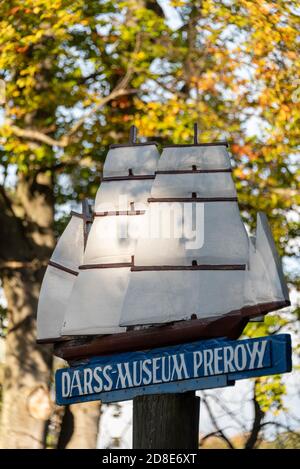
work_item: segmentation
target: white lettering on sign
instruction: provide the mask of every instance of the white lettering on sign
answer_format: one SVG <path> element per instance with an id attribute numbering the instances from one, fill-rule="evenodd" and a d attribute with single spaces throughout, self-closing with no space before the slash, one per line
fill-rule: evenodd
<path id="1" fill-rule="evenodd" d="M 119 388 L 119 383 L 121 380 L 121 387 L 124 388 L 128 387 L 132 387 L 133 385 L 128 362 L 125 363 L 117 364 L 118 372 L 118 378 L 116 386 L 116 388 Z"/>
<path id="2" fill-rule="evenodd" d="M 160 368 L 160 366 L 159 362 L 162 361 L 161 357 L 156 357 L 158 358 L 153 358 L 152 362 L 153 366 L 153 371 L 152 382 L 155 384 L 161 383 L 162 381 L 162 380 L 158 378 L 158 372 Z"/>
<path id="3" fill-rule="evenodd" d="M 84 394 L 92 394 L 93 392 L 92 387 L 93 371 L 89 368 L 87 368 L 83 370 L 84 376 L 83 384 Z"/>
<path id="4" fill-rule="evenodd" d="M 105 391 L 109 391 L 112 389 L 113 385 L 113 381 L 108 372 L 112 370 L 112 366 L 110 365 L 108 365 L 104 367 L 103 372 L 103 376 L 104 378 L 107 382 L 108 383 L 104 385 L 104 389 Z"/>
<path id="5" fill-rule="evenodd" d="M 73 374 L 70 390 L 71 395 L 73 395 L 77 388 L 79 396 L 80 395 L 83 395 L 82 387 L 81 385 L 80 374 L 79 370 L 75 370 Z"/>
<path id="6" fill-rule="evenodd" d="M 255 366 L 256 358 L 258 358 L 258 363 L 256 364 L 256 368 L 261 368 L 263 365 L 263 360 L 265 353 L 267 342 L 265 339 L 264 341 L 258 342 L 254 342 L 253 345 L 252 350 L 251 352 L 251 348 L 247 342 L 246 344 L 247 350 L 251 357 L 250 362 L 249 369 L 253 369 Z M 259 349 L 260 346 L 260 351 Z"/>
<path id="7" fill-rule="evenodd" d="M 229 346 L 225 346 L 223 350 L 224 356 L 224 372 L 226 373 L 235 371 L 235 369 L 233 365 L 234 353 L 233 347 Z"/>
<path id="8" fill-rule="evenodd" d="M 245 348 L 244 346 L 240 344 L 235 349 L 234 357 L 235 365 L 235 366 L 239 372 L 240 371 L 244 369 L 246 365 L 246 353 Z"/>
<path id="9" fill-rule="evenodd" d="M 175 376 L 178 380 L 190 378 L 189 377 L 186 367 L 185 361 L 185 357 L 183 353 L 181 353 L 178 358 L 177 355 L 173 355 L 173 372 L 171 376 L 171 381 L 175 380 Z M 180 359 L 180 363 L 178 363 L 178 359 L 179 357 Z"/>
<path id="10" fill-rule="evenodd" d="M 70 393 L 70 389 L 71 377 L 69 373 L 65 372 L 63 372 L 61 376 L 62 376 L 62 397 L 68 397 Z"/>
<path id="11" fill-rule="evenodd" d="M 222 373 L 222 371 L 219 367 L 219 361 L 220 363 L 223 359 L 222 352 L 223 354 L 223 349 L 220 347 L 214 349 L 214 374 L 218 374 Z"/>
<path id="12" fill-rule="evenodd" d="M 94 392 L 98 392 L 97 393 L 101 392 L 103 388 L 103 384 L 100 373 L 102 372 L 102 368 L 99 366 L 97 366 L 94 370 L 94 378 L 97 383 L 97 386 L 94 386 Z"/>
<path id="13" fill-rule="evenodd" d="M 195 351 L 194 353 L 193 351 L 193 356 L 194 372 L 193 376 L 196 377 L 198 376 L 198 371 L 200 368 L 203 362 L 203 356 L 201 351 Z"/>
<path id="14" fill-rule="evenodd" d="M 100 366 L 96 363 L 88 366 L 61 371 L 60 385 L 62 398 L 85 395 L 150 385 L 156 385 L 195 378 L 199 378 L 231 373 L 239 373 L 246 370 L 258 369 L 267 365 L 265 360 L 268 340 L 259 340 L 243 341 L 230 344 L 226 341 L 222 347 L 222 342 L 208 348 L 180 353 L 165 354 L 149 357 L 145 354 L 133 360 L 124 362 L 114 362 Z"/>
<path id="15" fill-rule="evenodd" d="M 204 376 L 213 375 L 213 371 L 212 364 L 214 355 L 213 354 L 213 350 L 209 349 L 208 350 L 204 350 L 203 355 L 204 353 Z"/>
<path id="16" fill-rule="evenodd" d="M 171 379 L 171 356 L 167 356 L 169 357 L 163 357 L 162 366 L 162 382 L 169 382 Z M 167 368 L 167 372 L 166 370 Z"/>
<path id="17" fill-rule="evenodd" d="M 146 385 L 150 384 L 151 380 L 152 377 L 150 367 L 149 369 L 148 365 L 151 366 L 151 359 L 147 359 L 143 361 L 142 365 L 143 373 L 144 373 L 146 374 L 146 378 L 143 380 L 143 384 Z"/>
<path id="18" fill-rule="evenodd" d="M 140 386 L 142 383 L 142 375 L 141 370 L 138 374 L 138 368 L 137 370 L 138 364 L 137 360 L 136 362 L 135 360 L 133 363 L 133 385 L 136 386 Z"/>

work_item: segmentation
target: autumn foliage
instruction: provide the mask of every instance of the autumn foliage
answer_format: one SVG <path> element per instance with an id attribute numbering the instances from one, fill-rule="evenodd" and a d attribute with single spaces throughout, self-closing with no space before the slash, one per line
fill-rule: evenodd
<path id="1" fill-rule="evenodd" d="M 284 257 L 286 271 L 291 289 L 296 290 L 299 284 L 299 272 L 294 268 L 298 247 L 297 242 L 299 194 L 297 156 L 300 129 L 299 5 L 295 0 L 217 0 L 171 1 L 168 11 L 161 8 L 162 2 L 138 0 L 109 1 L 105 0 L 7 0 L 0 3 L 0 78 L 5 81 L 6 95 L 0 131 L 0 168 L 3 175 L 0 188 L 0 212 L 7 215 L 30 248 L 21 248 L 17 236 L 13 246 L 6 231 L 0 234 L 0 276 L 3 282 L 15 274 L 5 266 L 8 261 L 29 262 L 39 257 L 38 244 L 51 248 L 51 236 L 58 234 L 65 222 L 65 203 L 74 198 L 79 201 L 87 196 L 94 197 L 100 181 L 103 160 L 109 144 L 127 141 L 130 124 L 138 125 L 140 135 L 166 143 L 192 142 L 193 123 L 198 122 L 200 131 L 199 140 L 204 142 L 227 139 L 230 145 L 240 206 L 244 218 L 250 230 L 255 229 L 255 214 L 259 209 L 267 213 L 280 254 Z M 278 380 L 257 382 L 258 401 L 263 411 L 281 408 L 284 389 Z M 282 316 L 271 315 L 264 324 L 247 327 L 248 335 L 269 333 L 296 322 L 300 310 L 295 309 Z M 34 210 L 50 210 L 44 226 Z M 47 187 L 42 200 L 36 190 L 37 184 Z M 50 251 L 45 250 L 41 258 L 46 259 Z M 15 173 L 12 183 L 7 176 Z"/>

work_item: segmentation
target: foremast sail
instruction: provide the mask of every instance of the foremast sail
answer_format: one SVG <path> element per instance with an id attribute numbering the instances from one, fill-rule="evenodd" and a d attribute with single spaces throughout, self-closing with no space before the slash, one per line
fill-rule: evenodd
<path id="1" fill-rule="evenodd" d="M 144 222 L 145 212 L 152 185 L 159 156 L 156 143 L 147 142 L 143 144 L 112 145 L 107 155 L 103 170 L 103 179 L 96 196 L 94 219 L 90 232 L 82 264 L 69 301 L 61 334 L 66 335 L 111 334 L 126 332 L 126 328 L 119 327 L 121 309 L 126 291 L 136 243 L 136 234 Z"/>
<path id="2" fill-rule="evenodd" d="M 85 243 L 87 238 L 89 226 L 91 219 L 87 201 L 84 201 L 82 213 L 71 212 L 71 219 L 59 239 L 50 260 L 44 276 L 40 292 L 39 299 L 37 317 L 37 341 L 50 342 L 60 339 L 60 335 L 66 309 L 72 289 L 79 272 L 79 267 L 82 263 Z"/>

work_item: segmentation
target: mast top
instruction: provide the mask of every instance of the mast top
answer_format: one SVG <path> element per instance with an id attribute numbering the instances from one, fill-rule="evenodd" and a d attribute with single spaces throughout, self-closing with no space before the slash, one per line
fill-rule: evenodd
<path id="1" fill-rule="evenodd" d="M 83 214 L 87 219 L 90 215 L 90 209 L 88 201 L 89 200 L 85 198 L 85 199 L 82 200 L 82 212 Z"/>
<path id="2" fill-rule="evenodd" d="M 197 145 L 198 143 L 198 123 L 194 123 L 194 144 Z"/>
<path id="3" fill-rule="evenodd" d="M 173 144 L 165 145 L 164 148 L 175 147 L 190 147 L 197 146 L 201 147 L 210 146 L 223 146 L 228 147 L 228 142 L 226 141 L 208 142 L 200 143 L 198 140 L 199 129 L 198 124 L 196 121 L 193 126 L 194 131 L 193 138 L 193 143 L 187 144 Z"/>
<path id="4" fill-rule="evenodd" d="M 151 141 L 140 143 L 137 142 L 137 136 L 138 130 L 136 126 L 134 125 L 133 124 L 130 128 L 130 130 L 129 143 L 121 144 L 113 144 L 108 148 L 112 149 L 125 147 L 138 146 L 158 145 L 157 142 L 153 141 Z"/>
<path id="5" fill-rule="evenodd" d="M 130 128 L 130 142 L 131 144 L 135 144 L 137 139 L 137 127 L 134 125 L 133 124 Z"/>

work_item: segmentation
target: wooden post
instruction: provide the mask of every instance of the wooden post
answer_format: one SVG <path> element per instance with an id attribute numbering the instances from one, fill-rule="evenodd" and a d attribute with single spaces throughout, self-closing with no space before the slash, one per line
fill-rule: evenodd
<path id="1" fill-rule="evenodd" d="M 199 433 L 199 420 L 200 398 L 196 397 L 195 391 L 178 394 L 161 394 L 136 397 L 133 401 L 133 449 L 198 449 Z"/>

